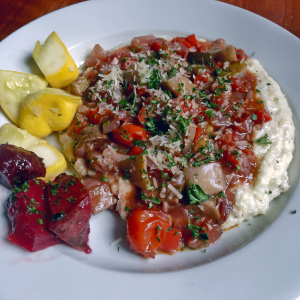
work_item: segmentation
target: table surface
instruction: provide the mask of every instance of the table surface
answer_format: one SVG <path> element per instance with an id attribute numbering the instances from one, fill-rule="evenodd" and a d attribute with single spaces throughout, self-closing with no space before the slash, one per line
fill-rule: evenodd
<path id="1" fill-rule="evenodd" d="M 9 0 L 0 0 L 0 41 L 2 40 L 16 30 L 30 22 L 44 15 L 56 10 L 76 3 L 82 2 L 85 0 L 62 0 L 58 1 L 40 0 L 19 0 L 15 1 Z M 262 16 L 281 26 L 295 35 L 300 39 L 300 18 L 298 17 L 300 13 L 300 0 L 219 0 L 222 2 L 228 3 L 248 10 Z"/>

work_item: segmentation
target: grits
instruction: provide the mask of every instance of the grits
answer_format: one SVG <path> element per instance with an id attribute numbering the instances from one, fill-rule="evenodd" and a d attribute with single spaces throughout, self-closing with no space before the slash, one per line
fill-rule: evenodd
<path id="1" fill-rule="evenodd" d="M 293 156 L 295 129 L 292 119 L 292 114 L 285 97 L 281 91 L 279 86 L 266 72 L 256 59 L 250 57 L 247 62 L 250 71 L 256 74 L 258 78 L 258 83 L 257 87 L 260 91 L 261 100 L 262 100 L 272 116 L 272 120 L 264 125 L 258 133 L 256 139 L 267 134 L 272 144 L 266 146 L 258 144 L 254 144 L 254 151 L 261 163 L 259 170 L 251 185 L 240 185 L 236 193 L 236 203 L 231 214 L 223 225 L 223 229 L 227 229 L 235 225 L 241 224 L 245 220 L 249 220 L 254 216 L 261 214 L 265 214 L 268 210 L 270 201 L 289 189 L 288 168 Z"/>

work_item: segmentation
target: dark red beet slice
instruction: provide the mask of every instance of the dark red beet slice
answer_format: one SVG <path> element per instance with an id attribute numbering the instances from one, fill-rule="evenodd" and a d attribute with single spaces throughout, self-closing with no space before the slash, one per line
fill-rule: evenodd
<path id="1" fill-rule="evenodd" d="M 55 180 L 50 183 L 48 187 L 48 192 L 49 202 L 52 214 L 52 216 L 49 228 L 52 231 L 62 239 L 73 247 L 79 250 L 88 253 L 92 252 L 87 243 L 90 230 L 89 222 L 92 212 L 92 205 L 87 191 L 80 181 L 80 180 L 73 176 L 63 173 L 56 177 Z"/>
<path id="2" fill-rule="evenodd" d="M 10 233 L 7 237 L 14 244 L 22 247 L 31 252 L 41 250 L 60 243 L 61 242 L 60 238 L 48 230 L 51 216 L 50 208 L 47 199 L 47 186 L 45 182 L 39 179 L 35 179 L 24 183 L 22 186 L 15 188 L 15 192 L 7 201 L 6 208 L 7 206 L 7 214 L 9 219 L 12 224 L 12 229 Z"/>
<path id="3" fill-rule="evenodd" d="M 36 154 L 32 152 L 16 146 L 7 144 L 2 144 L 0 147 L 0 184 L 4 185 L 11 188 L 24 182 L 34 178 L 40 177 L 44 177 L 46 174 L 46 169 L 44 164 L 40 158 Z"/>

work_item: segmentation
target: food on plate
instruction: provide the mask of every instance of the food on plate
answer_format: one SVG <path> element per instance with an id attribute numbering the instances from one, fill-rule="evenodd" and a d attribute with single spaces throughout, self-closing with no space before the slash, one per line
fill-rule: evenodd
<path id="1" fill-rule="evenodd" d="M 50 208 L 47 199 L 47 185 L 44 181 L 37 179 L 32 179 L 25 182 L 21 185 L 15 188 L 14 193 L 11 195 L 6 204 L 7 211 L 7 215 L 12 225 L 11 231 L 7 237 L 13 244 L 20 246 L 31 252 L 33 252 L 44 249 L 57 244 L 61 243 L 61 239 L 51 232 L 49 230 L 49 224 L 51 217 Z"/>
<path id="2" fill-rule="evenodd" d="M 6 144 L 2 144 L 0 147 L 0 184 L 4 185 L 11 188 L 25 181 L 38 177 L 44 177 L 46 173 L 46 169 L 44 164 L 41 159 L 34 153 L 30 151 L 17 147 L 13 145 Z"/>
<path id="3" fill-rule="evenodd" d="M 67 167 L 67 163 L 62 153 L 53 147 L 47 144 L 47 141 L 38 138 L 31 135 L 25 130 L 23 130 L 9 123 L 4 123 L 0 129 L 0 144 L 4 144 L 7 143 L 33 152 L 39 157 L 43 159 L 43 162 L 46 168 L 46 174 L 43 178 L 45 181 L 50 179 L 54 179 L 58 175 L 64 172 Z"/>
<path id="4" fill-rule="evenodd" d="M 21 108 L 22 99 L 30 93 L 36 92 L 43 89 L 47 87 L 48 83 L 45 79 L 39 76 L 31 74 L 4 70 L 0 70 L 0 104 L 3 110 L 14 123 L 18 124 L 19 120 L 19 116 Z"/>
<path id="5" fill-rule="evenodd" d="M 59 37 L 56 32 L 52 32 L 45 41 L 44 45 L 40 45 L 40 41 L 37 41 L 34 49 L 33 56 L 35 61 L 41 70 L 52 87 L 57 88 L 62 88 L 67 86 L 78 78 L 79 72 L 77 67 L 73 59 L 68 50 Z"/>
<path id="6" fill-rule="evenodd" d="M 46 183 L 43 180 L 35 178 L 45 174 L 45 166 L 43 172 L 36 171 L 42 162 L 34 153 L 12 145 L 5 144 L 0 146 L 1 163 L 0 167 L 1 173 L 0 182 L 5 184 L 10 187 L 14 186 L 13 194 L 9 198 L 6 203 L 6 207 L 7 215 L 12 225 L 10 233 L 7 237 L 14 244 L 22 247 L 31 252 L 38 251 L 59 243 L 63 241 L 75 248 L 86 253 L 91 253 L 91 249 L 88 245 L 88 239 L 90 230 L 89 223 L 92 212 L 92 205 L 88 192 L 77 178 L 63 173 L 56 177 L 54 181 Z M 29 159 L 31 164 L 28 163 Z"/>
<path id="7" fill-rule="evenodd" d="M 42 90 L 28 95 L 23 99 L 20 113 L 19 126 L 27 131 L 31 134 L 42 139 L 54 131 L 58 131 L 66 129 L 70 124 L 77 110 L 81 103 L 81 98 L 74 96 L 63 90 L 51 88 L 46 88 Z"/>
<path id="8" fill-rule="evenodd" d="M 99 45 L 95 46 L 86 62 L 87 70 L 69 87 L 72 93 L 83 97 L 83 101 L 68 129 L 62 132 L 60 137 L 66 157 L 72 162 L 93 200 L 94 214 L 109 208 L 117 211 L 127 223 L 127 242 L 130 249 L 144 257 L 154 257 L 158 251 L 170 253 L 187 248 L 198 249 L 209 245 L 218 240 L 224 230 L 267 211 L 271 200 L 289 187 L 287 172 L 294 147 L 294 128 L 289 107 L 276 82 L 268 76 L 256 60 L 247 56 L 244 51 L 226 43 L 222 38 L 212 42 L 198 39 L 193 35 L 168 39 L 150 36 L 134 37 L 129 45 L 107 52 Z"/>
<path id="9" fill-rule="evenodd" d="M 88 238 L 90 231 L 89 221 L 92 213 L 92 205 L 87 191 L 80 181 L 80 180 L 73 176 L 63 173 L 56 177 L 55 180 L 48 184 L 48 195 L 51 212 L 51 220 L 48 228 L 63 240 L 73 247 L 79 250 L 87 253 L 91 253 L 91 250 L 87 243 L 88 243 Z"/>

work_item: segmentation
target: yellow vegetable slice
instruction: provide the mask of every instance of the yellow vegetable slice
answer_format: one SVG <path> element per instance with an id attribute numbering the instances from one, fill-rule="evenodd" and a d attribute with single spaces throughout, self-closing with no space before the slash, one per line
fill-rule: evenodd
<path id="1" fill-rule="evenodd" d="M 73 96 L 65 91 L 59 89 L 48 88 L 28 95 L 23 99 L 19 122 L 19 126 L 27 131 L 31 134 L 42 139 L 54 131 L 60 131 L 66 129 L 70 124 L 74 116 L 82 101 L 80 97 Z"/>
<path id="2" fill-rule="evenodd" d="M 18 124 L 22 100 L 25 96 L 29 94 L 43 89 L 47 87 L 48 83 L 46 80 L 41 77 L 32 74 L 16 72 L 12 71 L 0 70 L 0 105 L 4 111 L 12 121 Z"/>
<path id="3" fill-rule="evenodd" d="M 59 37 L 56 32 L 52 32 L 48 37 L 43 45 L 40 44 L 40 41 L 37 41 L 33 53 L 33 57 L 39 67 L 52 87 L 56 88 L 60 88 L 65 87 L 77 79 L 79 72 L 77 67 L 73 59 L 68 50 Z"/>
<path id="4" fill-rule="evenodd" d="M 56 149 L 52 146 L 48 145 L 46 141 L 38 138 L 31 135 L 26 131 L 19 128 L 9 123 L 5 123 L 0 129 L 0 144 L 7 143 L 20 147 L 33 152 L 43 159 L 43 161 L 46 167 L 46 176 L 42 179 L 47 180 L 52 179 L 61 173 L 65 172 L 67 165 L 66 161 L 63 155 Z"/>

